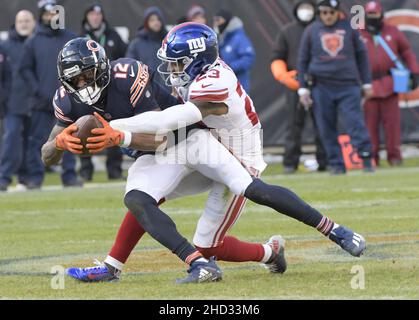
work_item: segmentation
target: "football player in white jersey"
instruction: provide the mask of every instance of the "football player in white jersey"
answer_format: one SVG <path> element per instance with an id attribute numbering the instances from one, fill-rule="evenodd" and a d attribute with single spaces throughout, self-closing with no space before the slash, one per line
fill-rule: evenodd
<path id="1" fill-rule="evenodd" d="M 246 199 L 271 208 L 315 228 L 354 256 L 360 256 L 366 247 L 364 238 L 351 230 L 334 222 L 310 206 L 288 189 L 264 183 L 259 177 L 266 166 L 262 155 L 261 126 L 252 101 L 238 81 L 234 73 L 218 56 L 217 36 L 212 29 L 204 25 L 193 23 L 186 23 L 174 27 L 164 40 L 158 55 L 163 62 L 158 71 L 166 78 L 166 84 L 175 87 L 184 104 L 172 107 L 160 112 L 146 112 L 140 115 L 125 119 L 114 120 L 110 122 L 112 128 L 122 131 L 163 134 L 201 121 L 212 130 L 199 130 L 189 135 L 185 142 L 167 150 L 167 154 L 175 154 L 175 162 L 171 157 L 145 156 L 139 157 L 129 170 L 125 199 L 125 203 L 140 224 L 150 224 L 151 213 L 161 211 L 158 207 L 159 201 L 202 192 L 210 189 L 205 209 L 198 223 L 193 243 L 205 257 L 216 256 L 219 260 L 232 261 L 259 261 L 267 264 L 271 271 L 282 273 L 286 268 L 283 250 L 283 238 L 274 235 L 266 245 L 244 242 L 226 235 L 242 212 Z M 111 268 L 121 269 L 123 262 L 109 255 L 105 262 Z M 135 230 L 144 233 L 137 225 Z M 132 244 L 126 244 L 132 250 Z"/>

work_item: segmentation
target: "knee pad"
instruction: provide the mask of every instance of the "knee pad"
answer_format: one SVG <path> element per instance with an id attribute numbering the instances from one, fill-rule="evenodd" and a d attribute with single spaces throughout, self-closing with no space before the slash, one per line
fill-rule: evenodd
<path id="1" fill-rule="evenodd" d="M 124 202 L 127 207 L 134 215 L 138 215 L 138 213 L 145 212 L 149 206 L 156 206 L 158 205 L 154 198 L 147 194 L 141 191 L 136 190 L 132 190 L 126 194 L 124 198 Z"/>

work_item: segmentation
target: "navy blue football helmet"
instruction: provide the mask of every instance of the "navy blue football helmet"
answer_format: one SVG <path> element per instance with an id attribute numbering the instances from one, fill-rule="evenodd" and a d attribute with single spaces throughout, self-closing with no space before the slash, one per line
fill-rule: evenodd
<path id="1" fill-rule="evenodd" d="M 166 85 L 178 87 L 190 84 L 195 78 L 214 64 L 218 57 L 218 45 L 217 36 L 214 30 L 204 24 L 194 23 L 183 23 L 172 28 L 162 42 L 162 46 L 158 51 L 157 56 L 163 62 L 158 66 L 158 71 L 163 78 Z"/>
<path id="2" fill-rule="evenodd" d="M 76 101 L 90 105 L 95 104 L 99 99 L 110 81 L 110 63 L 106 55 L 104 48 L 95 41 L 88 38 L 76 38 L 66 43 L 58 56 L 57 65 L 59 80 L 67 92 L 74 97 Z M 80 83 L 85 84 L 80 87 Z"/>

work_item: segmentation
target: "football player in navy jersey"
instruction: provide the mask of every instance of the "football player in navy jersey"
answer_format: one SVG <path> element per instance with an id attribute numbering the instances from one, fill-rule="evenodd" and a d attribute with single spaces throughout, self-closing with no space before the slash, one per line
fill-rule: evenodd
<path id="1" fill-rule="evenodd" d="M 54 110 L 57 120 L 57 124 L 53 129 L 49 140 L 42 148 L 43 161 L 47 164 L 55 163 L 60 159 L 61 153 L 59 149 L 65 149 L 69 148 L 71 152 L 81 154 L 81 145 L 77 145 L 77 139 L 71 137 L 71 133 L 78 129 L 73 124 L 78 118 L 96 112 L 107 120 L 129 117 L 145 111 L 155 110 L 177 104 L 177 99 L 170 95 L 166 89 L 155 83 L 153 73 L 149 71 L 147 66 L 135 60 L 128 58 L 122 58 L 115 61 L 109 62 L 103 49 L 97 42 L 84 38 L 77 38 L 67 43 L 58 56 L 58 66 L 59 78 L 63 86 L 57 90 L 53 100 Z M 131 143 L 142 150 L 150 150 L 150 144 L 154 144 L 154 136 L 149 136 L 147 141 L 144 136 L 133 135 Z M 117 142 L 123 144 L 124 133 L 121 132 L 114 140 L 108 142 L 118 146 Z M 91 150 L 92 154 L 102 150 Z"/>
<path id="2" fill-rule="evenodd" d="M 153 151 L 164 142 L 153 135 L 114 130 L 107 121 L 133 116 L 146 111 L 162 109 L 179 104 L 177 99 L 154 80 L 155 73 L 150 71 L 147 66 L 138 61 L 128 58 L 123 58 L 110 62 L 107 58 L 104 49 L 96 42 L 87 38 L 77 38 L 67 42 L 59 54 L 57 63 L 59 78 L 62 85 L 56 92 L 53 102 L 57 122 L 50 135 L 48 142 L 42 146 L 42 159 L 46 165 L 51 165 L 56 163 L 61 159 L 64 149 L 76 154 L 81 154 L 83 148 L 80 139 L 71 135 L 78 129 L 75 123 L 79 118 L 85 115 L 94 114 L 102 123 L 104 127 L 92 130 L 93 137 L 87 139 L 87 147 L 92 154 L 100 152 L 108 147 L 117 146 L 145 151 Z M 165 214 L 158 215 L 159 223 L 145 230 L 154 238 L 190 265 L 191 269 L 196 277 L 191 278 L 191 272 L 185 282 L 203 282 L 220 280 L 223 274 L 213 259 L 208 260 L 203 257 L 196 248 L 177 232 L 174 222 Z M 156 232 L 156 228 L 163 228 L 170 225 L 170 231 L 165 239 L 161 239 Z M 90 281 L 96 281 L 103 276 L 100 272 L 90 272 L 88 276 Z"/>

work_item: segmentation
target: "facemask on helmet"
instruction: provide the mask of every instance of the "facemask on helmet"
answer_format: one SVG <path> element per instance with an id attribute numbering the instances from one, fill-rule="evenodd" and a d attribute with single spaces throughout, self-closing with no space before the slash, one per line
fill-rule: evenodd
<path id="1" fill-rule="evenodd" d="M 80 102 L 90 105 L 92 105 L 97 102 L 103 89 L 99 84 L 101 75 L 97 76 L 98 68 L 91 68 L 72 77 L 68 77 L 67 79 L 62 82 L 67 91 L 75 95 Z M 64 73 L 67 73 L 66 70 L 64 70 Z"/>
<path id="2" fill-rule="evenodd" d="M 178 58 L 168 58 L 165 52 L 164 46 L 160 48 L 157 54 L 158 58 L 162 61 L 157 70 L 162 77 L 166 85 L 172 87 L 179 87 L 187 85 L 191 82 L 191 78 L 186 71 L 191 64 L 193 59 L 185 56 Z"/>

